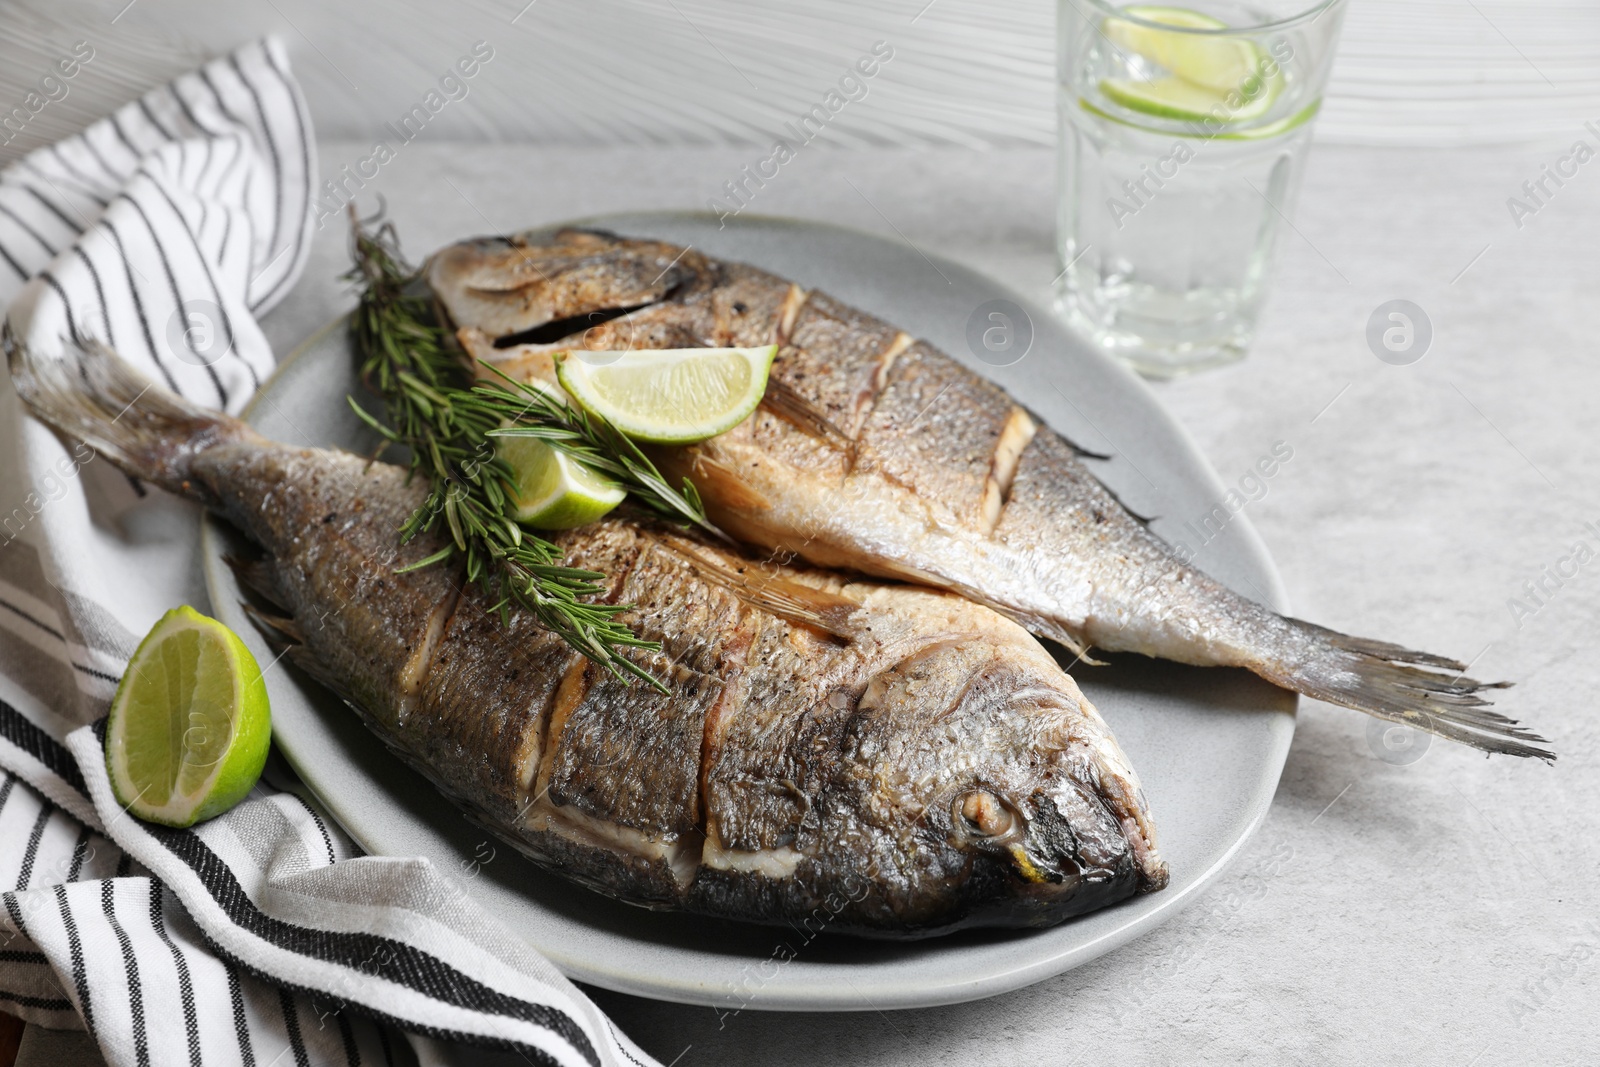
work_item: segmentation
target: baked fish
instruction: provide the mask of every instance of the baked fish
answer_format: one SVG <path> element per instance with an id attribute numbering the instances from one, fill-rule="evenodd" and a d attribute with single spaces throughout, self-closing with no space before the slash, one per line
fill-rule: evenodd
<path id="1" fill-rule="evenodd" d="M 668 527 L 613 519 L 558 535 L 570 564 L 611 575 L 610 597 L 636 606 L 621 618 L 663 650 L 626 650 L 671 689 L 667 696 L 599 669 L 524 613 L 503 622 L 486 595 L 443 564 L 397 574 L 442 546 L 426 534 L 402 546 L 397 531 L 425 497 L 403 469 L 342 452 L 291 447 L 266 440 L 234 418 L 196 407 L 150 383 L 102 347 L 44 361 L 11 344 L 12 379 L 31 412 L 65 436 L 85 441 L 127 473 L 201 503 L 243 530 L 265 554 L 235 569 L 269 607 L 255 610 L 295 663 L 344 697 L 387 744 L 486 825 L 547 868 L 629 903 L 760 922 L 800 923 L 875 936 L 924 936 L 971 926 L 1043 926 L 1165 885 L 1168 876 L 1137 779 L 1104 721 L 1053 659 L 1023 628 L 986 608 L 941 591 L 762 565 Z"/>
<path id="2" fill-rule="evenodd" d="M 587 229 L 463 241 L 431 257 L 427 278 L 467 353 L 518 379 L 553 379 L 552 355 L 561 350 L 781 345 L 761 410 L 724 436 L 658 455 L 658 466 L 692 478 L 718 526 L 742 541 L 819 565 L 926 584 L 984 603 L 1084 656 L 1093 648 L 1140 653 L 1193 665 L 1243 667 L 1282 687 L 1493 752 L 1553 759 L 1543 739 L 1486 707 L 1485 688 L 1452 659 L 1337 632 L 1279 614 L 1231 590 L 1189 565 L 1097 481 L 1072 444 L 998 387 L 922 341 L 841 302 L 747 265 L 717 261 L 690 248 Z"/>

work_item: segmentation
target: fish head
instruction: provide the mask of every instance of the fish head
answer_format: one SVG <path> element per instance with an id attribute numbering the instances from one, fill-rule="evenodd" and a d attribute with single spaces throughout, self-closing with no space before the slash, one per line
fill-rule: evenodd
<path id="1" fill-rule="evenodd" d="M 429 258 L 426 280 L 455 324 L 483 331 L 500 347 L 526 342 L 550 344 L 671 298 L 710 270 L 705 258 L 694 250 L 663 242 L 622 238 L 604 231 L 566 228 L 554 231 L 534 231 L 503 237 L 482 237 L 455 243 Z"/>
<path id="2" fill-rule="evenodd" d="M 901 924 L 933 927 L 1047 925 L 1165 885 L 1168 871 L 1156 851 L 1152 822 L 1137 780 L 1105 723 L 1065 673 L 1029 638 L 1028 646 L 954 641 L 928 647 L 874 676 L 860 699 L 849 751 L 860 788 L 859 807 L 875 835 L 866 854 L 881 905 Z"/>

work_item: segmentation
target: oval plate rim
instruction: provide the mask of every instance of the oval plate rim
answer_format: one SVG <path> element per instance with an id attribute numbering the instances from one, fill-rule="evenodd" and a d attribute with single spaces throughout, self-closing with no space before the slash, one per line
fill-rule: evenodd
<path id="1" fill-rule="evenodd" d="M 1073 935 L 1089 926 L 1082 919 L 1024 935 L 1015 963 L 976 967 L 910 966 L 896 959 L 875 975 L 873 963 L 815 963 L 795 957 L 752 995 L 729 975 L 763 960 L 746 954 L 701 954 L 701 968 L 726 973 L 694 977 L 693 954 L 674 963 L 671 945 L 654 964 L 627 950 L 627 938 L 596 955 L 594 941 L 522 934 L 569 978 L 611 990 L 668 1001 L 736 1010 L 828 1011 L 923 1007 L 974 1000 L 1021 988 L 1089 962 L 1166 922 L 1207 888 L 1236 859 L 1269 810 L 1293 738 L 1295 697 L 1284 692 L 1263 721 L 1264 741 L 1254 782 L 1229 830 L 1231 840 L 1198 871 L 1184 871 L 1171 888 L 1095 913 L 1106 928 L 1091 937 Z M 331 781 L 349 773 L 377 785 L 363 767 L 331 766 L 342 755 L 329 755 L 308 718 L 293 723 L 274 721 L 274 740 L 291 765 L 345 830 L 369 852 L 385 837 L 372 808 Z M 912 263 L 925 261 L 953 282 L 1011 301 L 1063 338 L 1067 333 L 1050 314 L 996 280 L 941 256 L 932 256 L 878 234 L 810 220 L 746 214 L 732 220 L 731 230 L 822 236 L 823 240 L 869 246 Z M 1221 499 L 1227 491 L 1186 429 L 1165 412 L 1149 386 L 1120 363 L 1071 338 L 1077 357 L 1093 361 L 1191 461 L 1208 499 Z M 238 607 L 239 590 L 223 558 L 233 536 L 224 522 L 208 515 L 202 521 L 201 565 L 214 612 L 250 642 L 260 640 Z M 251 421 L 302 365 L 349 348 L 335 333 L 348 319 L 344 315 L 315 332 L 279 364 L 247 406 L 242 417 Z M 1288 608 L 1281 580 L 1263 543 L 1242 512 L 1228 526 L 1232 550 L 1279 612 Z M 717 219 L 709 213 L 670 211 L 617 213 L 582 218 L 548 227 L 587 226 L 653 235 L 654 228 L 709 227 Z M 466 863 L 464 849 L 442 839 L 426 853 L 436 866 Z M 467 890 L 508 926 L 528 917 L 506 912 L 507 903 L 472 887 Z M 272 697 L 308 703 L 301 685 L 281 672 Z M 370 747 L 378 760 L 394 759 L 374 738 Z M 603 928 L 594 935 L 604 944 L 622 936 Z M 840 989 L 844 965 L 849 967 L 849 989 Z M 937 947 L 950 939 L 908 943 Z M 528 903 L 537 910 L 539 902 L 527 893 Z"/>

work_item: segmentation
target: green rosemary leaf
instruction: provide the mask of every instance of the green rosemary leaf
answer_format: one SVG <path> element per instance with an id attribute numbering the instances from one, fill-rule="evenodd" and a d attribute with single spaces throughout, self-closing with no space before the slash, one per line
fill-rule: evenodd
<path id="1" fill-rule="evenodd" d="M 411 571 L 425 568 L 433 564 L 444 561 L 454 555 L 457 550 L 454 546 L 448 546 L 422 559 L 395 570 L 395 574 L 403 574 Z"/>
<path id="2" fill-rule="evenodd" d="M 399 437 L 394 431 L 384 425 L 357 403 L 353 397 L 346 397 L 353 412 L 372 429 L 391 442 L 398 441 Z"/>

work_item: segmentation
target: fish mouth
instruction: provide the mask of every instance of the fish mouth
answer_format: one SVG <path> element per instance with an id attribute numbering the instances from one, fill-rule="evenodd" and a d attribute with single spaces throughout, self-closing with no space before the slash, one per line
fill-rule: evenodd
<path id="1" fill-rule="evenodd" d="M 1036 798 L 1028 836 L 1028 853 L 1045 861 L 1038 866 L 1074 874 L 1082 880 L 1078 893 L 1096 896 L 1103 885 L 1145 894 L 1165 887 L 1170 873 L 1156 846 L 1148 811 L 1135 782 L 1131 785 L 1102 764 L 1096 764 L 1086 779 Z M 1101 905 L 1088 901 L 1090 910 Z"/>
<path id="2" fill-rule="evenodd" d="M 1100 799 L 1118 822 L 1134 863 L 1139 879 L 1138 892 L 1152 892 L 1166 887 L 1170 877 L 1169 868 L 1159 852 L 1156 829 L 1140 784 L 1119 748 L 1111 740 L 1110 750 L 1097 753 L 1094 772 L 1098 780 Z"/>
<path id="3" fill-rule="evenodd" d="M 1147 830 L 1149 819 L 1140 797 L 1110 776 L 1106 768 L 1089 764 L 1078 773 L 1054 780 L 1016 806 L 1028 815 L 1008 836 L 979 847 L 1006 868 L 1013 887 L 1013 900 L 997 900 L 989 914 L 976 917 L 978 925 L 1015 925 L 1018 913 L 1026 913 L 1029 924 L 1047 925 L 1094 911 L 1136 895 L 1160 890 L 1168 883 L 1168 870 Z"/>

